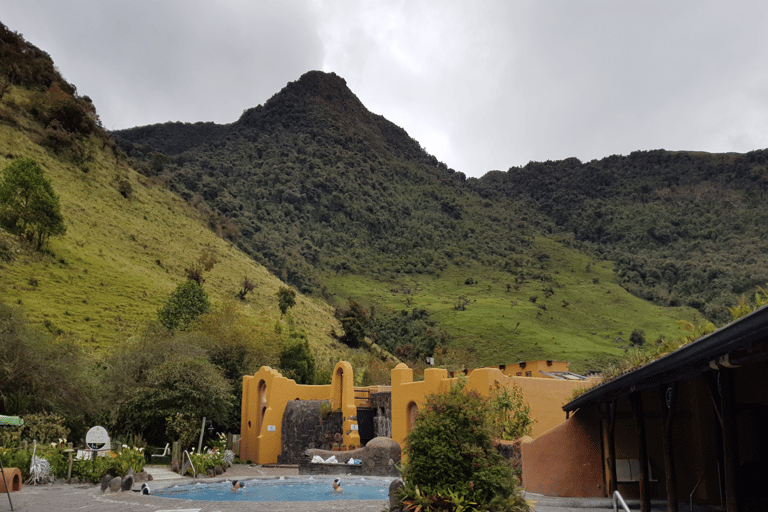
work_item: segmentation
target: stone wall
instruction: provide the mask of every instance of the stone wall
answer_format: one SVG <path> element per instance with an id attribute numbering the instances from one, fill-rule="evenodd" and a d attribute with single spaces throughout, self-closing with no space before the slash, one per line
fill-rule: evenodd
<path id="1" fill-rule="evenodd" d="M 400 463 L 401 457 L 401 452 L 399 444 L 390 438 L 378 437 L 367 443 L 365 447 L 349 451 L 332 451 L 316 449 L 308 449 L 299 460 L 299 474 L 320 475 L 387 476 L 396 477 L 400 475 L 397 467 Z M 315 455 L 320 456 L 324 461 L 333 456 L 340 462 L 336 464 L 314 463 L 310 462 Z M 346 463 L 352 458 L 362 460 L 361 465 L 351 465 Z"/>
<path id="2" fill-rule="evenodd" d="M 301 456 L 308 449 L 317 448 L 330 450 L 333 443 L 341 441 L 342 437 L 342 416 L 340 412 L 333 413 L 327 418 L 322 418 L 320 412 L 321 400 L 295 400 L 287 403 L 282 421 L 281 444 L 281 452 L 276 459 L 279 464 L 298 464 Z"/>
<path id="3" fill-rule="evenodd" d="M 392 416 L 391 405 L 391 392 L 381 392 L 377 393 L 371 393 L 370 398 L 370 406 L 375 409 L 374 424 L 374 433 L 376 437 L 392 437 L 392 424 L 391 420 Z"/>

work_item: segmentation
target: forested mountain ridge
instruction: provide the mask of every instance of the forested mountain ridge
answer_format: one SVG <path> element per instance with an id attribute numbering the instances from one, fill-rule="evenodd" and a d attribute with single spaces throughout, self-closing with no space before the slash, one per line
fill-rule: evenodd
<path id="1" fill-rule="evenodd" d="M 614 262 L 623 287 L 637 295 L 663 305 L 688 305 L 697 308 L 709 318 L 721 322 L 729 319 L 728 309 L 745 293 L 750 298 L 756 287 L 768 283 L 768 212 L 765 201 L 768 188 L 768 149 L 742 154 L 716 154 L 656 150 L 635 152 L 627 156 L 613 156 L 585 163 L 573 158 L 561 161 L 535 162 L 503 172 L 490 172 L 478 180 L 469 180 L 469 186 L 484 198 L 495 201 L 524 201 L 585 247 Z"/>
<path id="2" fill-rule="evenodd" d="M 448 263 L 463 258 L 494 259 L 494 264 L 505 265 L 504 258 L 524 256 L 529 241 L 522 231 L 525 221 L 507 208 L 485 215 L 489 205 L 477 204 L 476 196 L 464 187 L 465 177 L 426 153 L 403 129 L 368 111 L 337 75 L 312 71 L 291 83 L 263 105 L 247 110 L 236 123 L 222 126 L 168 123 L 116 132 L 124 149 L 148 175 L 161 174 L 174 190 L 193 203 L 204 204 L 233 222 L 230 237 L 258 261 L 303 291 L 322 290 L 321 271 L 377 273 L 439 273 Z M 211 135 L 207 138 L 197 137 L 204 132 Z"/>

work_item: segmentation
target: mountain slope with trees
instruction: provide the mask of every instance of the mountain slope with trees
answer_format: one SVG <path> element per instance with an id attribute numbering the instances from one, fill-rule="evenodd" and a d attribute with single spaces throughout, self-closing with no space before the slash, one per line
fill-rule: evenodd
<path id="1" fill-rule="evenodd" d="M 534 357 L 574 359 L 579 369 L 598 368 L 620 354 L 633 330 L 644 331 L 650 339 L 677 333 L 676 319 L 692 320 L 691 312 L 644 309 L 637 319 L 638 307 L 622 300 L 616 309 L 613 300 L 601 304 L 601 295 L 578 290 L 586 268 L 598 268 L 599 251 L 586 256 L 573 247 L 575 241 L 527 197 L 515 198 L 500 194 L 484 197 L 480 186 L 425 152 L 403 129 L 368 111 L 338 75 L 312 71 L 288 85 L 262 105 L 246 110 L 238 120 L 228 125 L 168 123 L 117 131 L 118 142 L 145 175 L 162 180 L 192 204 L 218 218 L 221 233 L 277 275 L 306 292 L 319 294 L 335 302 L 343 328 L 338 338 L 354 346 L 365 336 L 378 340 L 413 363 L 438 346 L 460 351 L 449 358 L 456 364 L 497 364 L 501 361 Z M 615 277 L 590 276 L 588 282 L 605 293 Z M 485 285 L 479 305 L 477 282 Z M 557 292 L 557 310 L 549 300 Z M 633 308 L 634 314 L 622 313 L 622 308 Z"/>
<path id="2" fill-rule="evenodd" d="M 766 196 L 768 189 L 768 149 L 743 154 L 714 154 L 657 150 L 610 157 L 585 163 L 573 158 L 561 161 L 535 162 L 503 172 L 490 172 L 478 180 L 470 180 L 469 186 L 483 197 L 493 201 L 524 201 L 563 232 L 572 235 L 578 246 L 614 261 L 621 285 L 636 295 L 662 305 L 686 305 L 697 309 L 708 318 L 721 323 L 730 319 L 729 308 L 742 296 L 753 297 L 756 287 L 768 283 L 768 250 Z"/>

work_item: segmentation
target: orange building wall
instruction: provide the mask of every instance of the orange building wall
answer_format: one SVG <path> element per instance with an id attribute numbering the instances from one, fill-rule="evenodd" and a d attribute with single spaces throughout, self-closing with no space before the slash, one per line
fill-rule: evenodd
<path id="1" fill-rule="evenodd" d="M 601 444 L 599 424 L 577 411 L 570 419 L 536 439 L 525 439 L 521 445 L 521 455 L 523 470 L 523 481 L 528 492 L 551 496 L 572 497 L 605 497 L 604 477 L 601 456 Z"/>

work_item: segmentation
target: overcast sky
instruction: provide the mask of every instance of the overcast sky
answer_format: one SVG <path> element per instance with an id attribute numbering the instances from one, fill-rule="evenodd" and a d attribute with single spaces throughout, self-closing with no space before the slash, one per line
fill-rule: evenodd
<path id="1" fill-rule="evenodd" d="M 4 0 L 0 6 L 0 21 L 51 55 L 64 77 L 93 100 L 106 128 L 117 129 L 169 121 L 231 123 L 245 110 L 262 103 L 308 70 L 332 71 L 341 76 L 368 109 L 401 126 L 428 151 L 454 169 L 472 176 L 538 161 L 577 157 L 583 161 L 649 149 L 747 152 L 768 147 L 768 2 L 688 0 L 670 1 L 573 0 L 423 1 L 288 0 L 269 2 L 254 0 L 131 0 Z"/>

